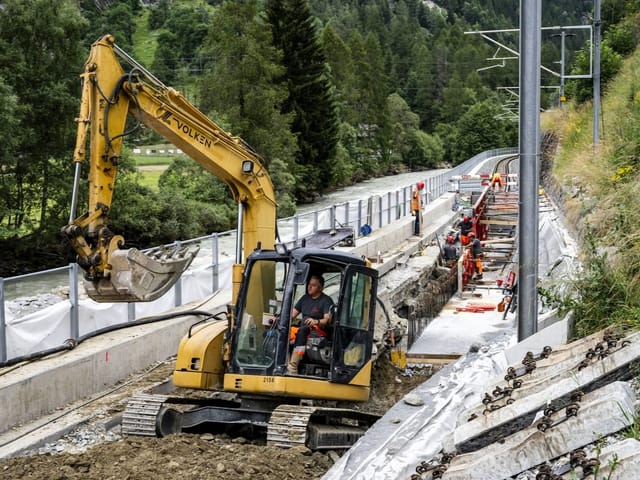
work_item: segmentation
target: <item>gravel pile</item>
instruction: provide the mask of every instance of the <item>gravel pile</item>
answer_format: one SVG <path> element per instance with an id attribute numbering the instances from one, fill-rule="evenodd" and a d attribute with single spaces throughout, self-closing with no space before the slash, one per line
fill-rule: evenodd
<path id="1" fill-rule="evenodd" d="M 21 318 L 35 312 L 56 304 L 65 300 L 68 298 L 63 292 L 57 292 L 53 293 L 48 293 L 35 296 L 23 297 L 13 300 L 4 303 L 8 313 L 15 319 Z"/>

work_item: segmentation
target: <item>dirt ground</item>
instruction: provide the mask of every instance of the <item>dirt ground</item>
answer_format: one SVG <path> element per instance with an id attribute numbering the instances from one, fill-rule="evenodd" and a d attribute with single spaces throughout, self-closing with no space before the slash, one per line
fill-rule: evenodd
<path id="1" fill-rule="evenodd" d="M 205 433 L 200 435 L 182 434 L 161 438 L 128 437 L 100 443 L 77 453 L 62 452 L 30 455 L 0 461 L 0 479 L 13 480 L 21 479 L 44 480 L 144 480 L 148 479 L 161 480 L 206 480 L 211 479 L 222 480 L 259 479 L 264 480 L 299 479 L 317 479 L 322 477 L 343 452 L 312 452 L 304 447 L 285 449 L 267 446 L 262 442 Z M 342 404 L 375 413 L 382 414 L 416 386 L 425 381 L 431 373 L 428 369 L 400 370 L 384 358 L 379 360 L 374 372 L 372 383 L 372 394 L 369 402 L 351 405 Z M 112 412 L 120 409 L 114 404 L 109 407 Z"/>

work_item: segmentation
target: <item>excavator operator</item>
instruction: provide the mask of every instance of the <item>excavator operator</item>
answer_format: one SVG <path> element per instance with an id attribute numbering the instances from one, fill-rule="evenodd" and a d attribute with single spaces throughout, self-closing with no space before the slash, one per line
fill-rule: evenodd
<path id="1" fill-rule="evenodd" d="M 309 335 L 313 329 L 321 336 L 330 336 L 331 309 L 334 303 L 330 296 L 323 292 L 324 286 L 324 278 L 320 275 L 312 275 L 307 285 L 307 293 L 300 298 L 296 303 L 293 309 L 291 318 L 293 320 L 301 314 L 302 316 L 298 330 L 295 336 L 294 350 L 291 354 L 288 366 L 288 373 L 293 374 L 298 374 L 298 367 L 305 353 L 308 334 Z"/>

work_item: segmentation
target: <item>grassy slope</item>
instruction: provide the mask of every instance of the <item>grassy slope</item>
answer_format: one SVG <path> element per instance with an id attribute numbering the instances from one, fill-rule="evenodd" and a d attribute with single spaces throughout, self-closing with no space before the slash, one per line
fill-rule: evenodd
<path id="1" fill-rule="evenodd" d="M 148 24 L 149 8 L 142 8 L 142 14 L 136 17 L 136 27 L 133 40 L 134 44 L 133 51 L 134 58 L 147 68 L 151 67 L 157 46 L 156 38 L 159 32 L 150 30 Z M 138 166 L 145 165 L 156 165 L 166 167 L 171 161 L 171 157 L 163 156 L 143 155 L 139 155 L 131 153 L 131 156 Z M 156 189 L 161 172 L 160 168 L 157 172 L 156 170 L 142 172 L 141 184 Z M 166 148 L 166 145 L 154 145 L 149 148 Z"/>
<path id="2" fill-rule="evenodd" d="M 597 254 L 586 254 L 585 263 L 589 267 L 579 280 L 583 283 L 581 294 L 583 303 L 589 304 L 583 313 L 597 320 L 592 322 L 588 317 L 576 320 L 590 323 L 581 329 L 584 334 L 612 324 L 624 324 L 640 329 L 640 246 L 638 225 L 640 225 L 640 176 L 638 171 L 640 148 L 640 49 L 625 60 L 623 69 L 607 87 L 601 103 L 599 144 L 594 147 L 592 104 L 575 107 L 569 104 L 564 111 L 547 112 L 542 119 L 542 129 L 555 131 L 560 139 L 558 151 L 554 159 L 554 177 L 563 187 L 564 212 L 570 225 L 577 226 L 579 236 L 583 239 L 588 232 L 593 233 Z"/>
<path id="3" fill-rule="evenodd" d="M 593 108 L 591 104 L 577 107 L 569 105 L 564 111 L 555 110 L 542 116 L 542 129 L 553 130 L 560 136 L 560 146 L 554 162 L 554 176 L 565 187 L 565 191 L 580 189 L 582 193 L 566 199 L 566 214 L 571 223 L 586 220 L 604 237 L 612 227 L 610 209 L 612 205 L 620 205 L 621 192 L 632 190 L 638 179 L 635 163 L 635 146 L 638 140 L 638 107 L 640 103 L 640 50 L 626 60 L 622 70 L 613 82 L 609 85 L 601 103 L 601 113 L 599 143 L 595 148 L 593 142 Z M 635 208 L 640 207 L 633 202 L 628 206 Z"/>
<path id="4" fill-rule="evenodd" d="M 133 55 L 141 64 L 147 68 L 151 67 L 157 46 L 156 38 L 159 32 L 157 31 L 150 31 L 148 23 L 150 9 L 144 7 L 140 16 L 136 17 L 136 28 L 133 38 L 134 48 Z"/>
<path id="5" fill-rule="evenodd" d="M 140 16 L 136 17 L 136 27 L 133 40 L 134 44 L 133 51 L 134 58 L 147 68 L 151 67 L 157 46 L 156 39 L 161 30 L 150 30 L 148 24 L 149 8 L 143 8 Z M 153 188 L 157 188 L 157 182 L 162 170 L 171 163 L 172 157 L 165 155 L 141 155 L 131 154 L 137 165 L 152 166 L 157 166 L 160 168 L 151 171 L 147 170 L 143 172 L 142 179 L 142 183 Z M 150 148 L 162 149 L 175 148 L 172 144 L 168 144 L 148 146 Z M 206 2 L 200 1 L 199 3 L 200 7 L 214 10 Z M 192 7 L 195 3 L 191 0 L 178 1 L 177 4 L 184 3 Z"/>

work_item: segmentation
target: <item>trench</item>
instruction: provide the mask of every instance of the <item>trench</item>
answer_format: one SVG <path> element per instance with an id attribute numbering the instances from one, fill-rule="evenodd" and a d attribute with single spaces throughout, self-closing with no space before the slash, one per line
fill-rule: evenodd
<path id="1" fill-rule="evenodd" d="M 457 272 L 456 268 L 446 268 L 435 264 L 430 268 L 424 269 L 416 279 L 412 279 L 404 284 L 397 290 L 397 294 L 392 298 L 392 304 L 397 315 L 407 321 L 407 345 L 409 349 L 420 336 L 425 329 L 440 312 L 457 290 L 458 286 Z"/>

